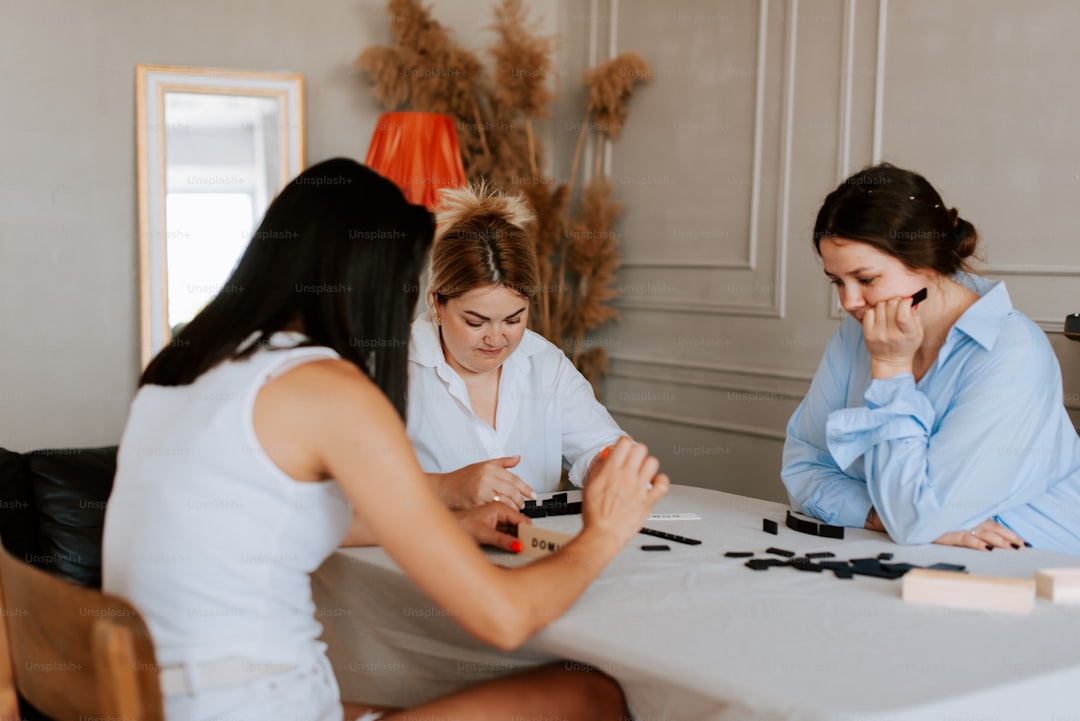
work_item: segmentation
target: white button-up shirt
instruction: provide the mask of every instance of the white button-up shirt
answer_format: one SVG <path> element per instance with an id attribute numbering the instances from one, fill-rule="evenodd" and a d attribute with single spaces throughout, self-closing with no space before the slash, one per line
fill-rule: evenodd
<path id="1" fill-rule="evenodd" d="M 499 383 L 495 428 L 474 415 L 465 383 L 446 361 L 437 329 L 426 312 L 412 323 L 409 356 L 409 383 L 407 405 L 407 430 L 423 469 L 430 473 L 446 473 L 474 463 L 495 458 L 520 455 L 520 463 L 509 470 L 538 492 L 549 492 L 558 488 L 562 466 L 568 468 L 570 482 L 581 486 L 594 455 L 625 434 L 596 399 L 592 387 L 560 349 L 536 333 L 527 329 L 517 349 L 504 361 Z"/>

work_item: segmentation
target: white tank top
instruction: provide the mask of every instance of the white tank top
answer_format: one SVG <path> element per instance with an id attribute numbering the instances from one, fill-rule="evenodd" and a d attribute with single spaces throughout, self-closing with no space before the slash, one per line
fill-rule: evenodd
<path id="1" fill-rule="evenodd" d="M 304 338 L 296 333 L 277 333 L 267 347 L 240 361 L 224 362 L 185 387 L 142 386 L 135 398 L 119 448 L 117 471 L 105 518 L 103 546 L 103 590 L 130 600 L 146 619 L 160 664 L 193 663 L 235 657 L 292 665 L 322 656 L 324 650 L 311 593 L 310 575 L 343 540 L 351 519 L 351 508 L 335 482 L 301 482 L 291 479 L 270 460 L 254 434 L 253 411 L 256 394 L 267 381 L 304 362 L 340 356 L 326 347 L 292 348 Z"/>

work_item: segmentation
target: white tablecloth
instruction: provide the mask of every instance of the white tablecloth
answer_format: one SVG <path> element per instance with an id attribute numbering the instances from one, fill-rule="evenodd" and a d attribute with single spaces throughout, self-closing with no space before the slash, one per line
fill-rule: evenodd
<path id="1" fill-rule="evenodd" d="M 674 486 L 656 511 L 698 513 L 701 521 L 651 521 L 649 526 L 704 540 L 700 547 L 672 543 L 670 552 L 644 552 L 639 546 L 662 541 L 643 535 L 627 546 L 568 613 L 513 653 L 501 653 L 474 640 L 422 595 L 381 548 L 343 549 L 332 555 L 312 579 L 332 663 L 346 699 L 404 707 L 509 671 L 559 659 L 594 665 L 620 681 L 636 716 L 651 721 L 742 721 L 773 719 L 891 721 L 1057 720 L 1080 717 L 1080 607 L 1038 601 L 1030 616 L 909 605 L 900 600 L 900 581 L 858 576 L 850 580 L 783 567 L 753 572 L 742 559 L 724 558 L 725 551 L 756 551 L 759 558 L 770 545 L 795 551 L 833 551 L 839 561 L 893 552 L 893 562 L 963 564 L 973 573 L 1029 578 L 1037 568 L 1080 565 L 1080 558 L 1030 550 L 982 552 L 935 546 L 896 546 L 882 534 L 847 528 L 845 541 L 804 535 L 784 527 L 784 505 L 686 486 Z M 576 531 L 581 517 L 537 519 L 538 525 Z M 527 562 L 510 554 L 492 552 L 492 558 L 508 566 Z M 761 531 L 764 516 L 779 522 L 778 537 Z"/>

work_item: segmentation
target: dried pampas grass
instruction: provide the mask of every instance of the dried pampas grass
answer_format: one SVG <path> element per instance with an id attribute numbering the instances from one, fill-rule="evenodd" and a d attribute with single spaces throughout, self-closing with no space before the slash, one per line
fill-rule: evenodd
<path id="1" fill-rule="evenodd" d="M 591 69 L 582 76 L 587 92 L 587 107 L 567 182 L 563 183 L 543 174 L 544 152 L 533 131 L 532 119 L 548 117 L 555 79 L 554 38 L 537 36 L 522 0 L 499 0 L 495 6 L 494 44 L 487 50 L 495 65 L 490 75 L 475 53 L 460 46 L 419 0 L 387 0 L 393 46 L 364 49 L 354 64 L 367 73 L 378 101 L 391 110 L 405 106 L 418 111 L 445 113 L 455 118 L 466 174 L 475 188 L 444 191 L 438 227 L 458 225 L 479 214 L 500 214 L 530 231 L 537 253 L 540 284 L 530 316 L 530 326 L 566 351 L 599 394 L 598 381 L 607 374 L 607 354 L 603 347 L 586 348 L 585 335 L 619 315 L 608 303 L 617 295 L 615 280 L 620 258 L 614 224 L 623 207 L 612 199 L 611 181 L 599 174 L 601 151 L 596 154 L 596 171 L 581 192 L 577 208 L 571 206 L 586 134 L 594 132 L 598 149 L 606 137 L 620 137 L 635 84 L 653 74 L 647 63 L 635 53 L 626 53 Z M 520 194 L 521 199 L 497 194 L 496 189 Z"/>
<path id="2" fill-rule="evenodd" d="M 550 38 L 535 36 L 526 28 L 525 13 L 521 0 L 502 0 L 495 8 L 497 22 L 492 27 L 499 40 L 489 51 L 495 62 L 495 89 L 493 97 L 494 107 L 512 110 L 524 116 L 524 126 L 527 142 L 530 176 L 537 177 L 542 163 L 538 159 L 531 118 L 549 117 L 548 105 L 554 95 L 548 81 L 555 73 L 552 58 L 553 42 Z"/>
<path id="3" fill-rule="evenodd" d="M 580 356 L 585 333 L 618 316 L 617 311 L 606 303 L 618 295 L 614 287 L 615 275 L 621 261 L 618 249 L 618 241 L 613 225 L 622 208 L 621 204 L 610 200 L 611 184 L 607 178 L 597 176 L 584 188 L 581 217 L 572 223 L 567 251 L 566 264 L 577 275 L 577 310 L 568 320 L 567 333 L 576 339 L 573 356 L 576 362 Z"/>
<path id="4" fill-rule="evenodd" d="M 414 110 L 449 115 L 455 119 L 464 156 L 469 157 L 489 154 L 483 129 L 485 123 L 478 98 L 485 93 L 486 74 L 484 66 L 475 54 L 456 43 L 447 31 L 418 0 L 389 0 L 387 7 L 391 31 L 397 45 L 365 49 L 356 59 L 354 66 L 367 72 L 373 86 L 373 93 L 387 109 L 393 110 L 407 104 Z"/>
<path id="5" fill-rule="evenodd" d="M 652 74 L 651 69 L 644 59 L 634 52 L 626 52 L 589 70 L 584 74 L 583 83 L 588 89 L 589 93 L 587 108 L 598 131 L 614 139 L 619 137 L 628 112 L 627 105 L 632 95 L 634 85 L 640 81 L 648 80 Z"/>
<path id="6" fill-rule="evenodd" d="M 495 100 L 501 106 L 514 109 L 529 118 L 549 117 L 548 106 L 554 96 L 548 80 L 555 76 L 552 56 L 553 48 L 553 38 L 535 36 L 526 28 L 525 13 L 521 0 L 503 0 L 495 7 L 496 23 L 491 27 L 497 35 L 498 41 L 489 51 L 495 62 Z"/>
<path id="7" fill-rule="evenodd" d="M 567 184 L 533 183 L 518 186 L 535 212 L 537 220 L 531 233 L 538 260 L 539 284 L 535 312 L 530 315 L 530 323 L 537 332 L 559 345 L 564 337 L 561 324 L 557 326 L 555 319 L 559 317 L 553 310 L 552 298 L 562 298 L 563 286 L 557 275 L 554 260 L 559 257 L 563 241 L 563 230 L 562 217 L 569 198 Z"/>
<path id="8" fill-rule="evenodd" d="M 595 346 L 578 355 L 576 364 L 580 372 L 589 380 L 593 387 L 594 393 L 598 398 L 602 395 L 599 385 L 599 380 L 605 377 L 608 373 L 608 358 L 605 348 Z"/>
<path id="9" fill-rule="evenodd" d="M 400 68 L 416 63 L 415 54 L 411 49 L 399 47 L 376 47 L 363 50 L 353 63 L 354 68 L 364 70 L 372 79 L 374 96 L 388 110 L 394 110 L 410 102 L 411 88 Z"/>

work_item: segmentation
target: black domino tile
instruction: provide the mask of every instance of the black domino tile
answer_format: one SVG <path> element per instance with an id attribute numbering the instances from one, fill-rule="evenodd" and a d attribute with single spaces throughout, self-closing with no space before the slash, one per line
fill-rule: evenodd
<path id="1" fill-rule="evenodd" d="M 530 518 L 539 518 L 546 517 L 548 514 L 546 508 L 537 505 L 536 501 L 532 500 L 527 500 L 521 510 L 522 514 Z"/>
<path id="2" fill-rule="evenodd" d="M 828 525 L 829 524 L 818 524 L 818 535 L 822 537 L 838 539 L 844 539 L 844 527 Z"/>
<path id="3" fill-rule="evenodd" d="M 785 523 L 787 527 L 802 533 L 823 537 L 839 539 L 844 539 L 844 528 L 839 526 L 834 526 L 827 524 L 819 523 L 801 518 L 797 516 L 789 509 L 786 513 L 786 518 Z"/>
<path id="4" fill-rule="evenodd" d="M 784 549 L 773 547 L 769 547 L 771 548 L 766 549 L 766 553 L 768 553 L 785 557 L 790 558 L 796 556 L 795 552 Z"/>
<path id="5" fill-rule="evenodd" d="M 745 565 L 754 570 L 766 570 L 771 567 L 776 566 L 784 566 L 789 565 L 787 561 L 781 561 L 777 559 L 750 559 Z"/>
<path id="6" fill-rule="evenodd" d="M 778 535 L 778 524 L 776 521 L 768 519 L 763 519 L 763 531 L 774 535 Z"/>
<path id="7" fill-rule="evenodd" d="M 660 531 L 648 528 L 643 528 L 638 532 L 648 535 L 688 545 L 699 545 L 702 543 L 700 540 Z"/>
<path id="8" fill-rule="evenodd" d="M 882 563 L 881 567 L 887 571 L 897 574 L 897 577 L 901 576 L 913 568 L 919 568 L 916 565 L 907 563 Z"/>
<path id="9" fill-rule="evenodd" d="M 818 524 L 795 516 L 789 509 L 786 513 L 786 518 L 785 523 L 788 528 L 803 533 L 811 535 L 818 535 Z"/>

